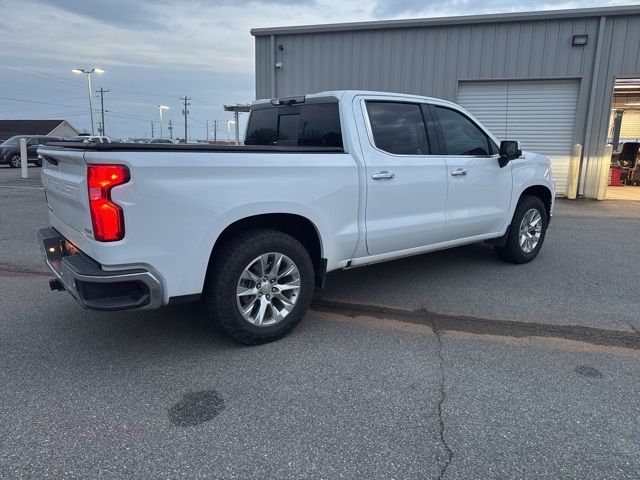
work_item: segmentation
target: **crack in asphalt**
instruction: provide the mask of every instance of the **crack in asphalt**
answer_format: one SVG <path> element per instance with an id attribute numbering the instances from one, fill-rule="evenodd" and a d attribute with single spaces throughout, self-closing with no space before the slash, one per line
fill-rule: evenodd
<path id="1" fill-rule="evenodd" d="M 440 314 L 423 310 L 409 310 L 373 305 L 338 302 L 316 297 L 312 303 L 311 308 L 315 310 L 338 314 L 350 317 L 367 316 L 383 319 L 393 319 L 403 322 L 431 326 L 433 330 L 443 331 L 462 332 L 474 334 L 521 338 L 530 337 L 539 337 L 556 338 L 612 347 L 620 347 L 640 350 L 640 331 L 631 325 L 632 331 L 609 329 L 576 325 L 561 325 L 520 321 L 491 319 L 459 315 Z"/>
<path id="2" fill-rule="evenodd" d="M 439 432 L 440 441 L 446 452 L 446 458 L 444 463 L 441 468 L 438 476 L 438 480 L 443 480 L 453 460 L 453 451 L 451 447 L 447 442 L 445 436 L 445 425 L 443 415 L 443 405 L 446 400 L 446 393 L 445 384 L 446 380 L 445 373 L 445 362 L 443 352 L 443 342 L 439 331 L 434 322 L 432 320 L 431 325 L 437 340 L 438 347 L 437 352 L 439 360 L 440 372 L 440 376 L 439 391 L 440 397 L 437 404 L 437 408 Z"/>

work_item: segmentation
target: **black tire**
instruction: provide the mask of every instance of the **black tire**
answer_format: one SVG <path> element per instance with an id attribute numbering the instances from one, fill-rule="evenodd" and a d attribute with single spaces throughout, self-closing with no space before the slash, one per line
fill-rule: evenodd
<path id="1" fill-rule="evenodd" d="M 496 246 L 495 250 L 499 257 L 508 262 L 519 264 L 528 263 L 536 257 L 542 247 L 546 234 L 548 223 L 547 211 L 543 202 L 539 197 L 533 196 L 523 196 L 520 200 L 517 206 L 511 223 L 509 227 L 506 242 L 504 246 Z M 532 209 L 537 210 L 541 217 L 542 227 L 537 245 L 532 251 L 528 252 L 521 247 L 519 240 L 519 232 L 521 223 L 525 214 Z"/>
<path id="2" fill-rule="evenodd" d="M 312 299 L 314 288 L 314 270 L 312 261 L 306 249 L 295 238 L 275 230 L 260 229 L 243 232 L 225 243 L 217 250 L 210 266 L 204 293 L 204 305 L 207 319 L 225 333 L 240 343 L 247 345 L 257 345 L 280 339 L 292 331 L 303 318 Z M 253 260 L 262 255 L 271 252 L 283 253 L 293 261 L 298 269 L 300 278 L 300 286 L 294 306 L 285 317 L 275 324 L 267 326 L 256 326 L 245 319 L 240 311 L 236 298 L 236 291 L 241 274 Z"/>
<path id="3" fill-rule="evenodd" d="M 21 158 L 20 154 L 16 153 L 15 153 L 10 156 L 8 164 L 9 164 L 11 168 L 19 168 L 21 165 Z"/>

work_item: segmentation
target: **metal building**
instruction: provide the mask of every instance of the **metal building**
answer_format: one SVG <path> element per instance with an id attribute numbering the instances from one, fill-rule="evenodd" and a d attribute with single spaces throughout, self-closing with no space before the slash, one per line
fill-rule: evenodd
<path id="1" fill-rule="evenodd" d="M 337 89 L 356 89 L 412 93 L 452 100 L 467 108 L 499 137 L 521 140 L 526 148 L 544 153 L 551 157 L 559 194 L 565 193 L 571 148 L 575 143 L 583 145 L 579 193 L 594 198 L 595 179 L 599 173 L 608 136 L 615 80 L 625 79 L 628 88 L 636 88 L 640 95 L 640 6 L 629 6 L 442 18 L 400 20 L 252 29 L 255 40 L 256 98 L 268 98 Z"/>

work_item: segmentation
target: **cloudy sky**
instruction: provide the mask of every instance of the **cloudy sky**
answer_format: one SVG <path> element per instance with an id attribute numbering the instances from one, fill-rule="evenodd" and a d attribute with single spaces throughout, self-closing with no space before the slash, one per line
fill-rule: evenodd
<path id="1" fill-rule="evenodd" d="M 175 126 L 173 135 L 183 137 L 180 97 L 186 95 L 192 98 L 190 109 L 190 138 L 206 137 L 206 122 L 218 121 L 218 137 L 227 138 L 226 123 L 231 117 L 221 109 L 224 103 L 245 103 L 254 99 L 254 42 L 248 30 L 259 27 L 458 15 L 531 10 L 531 3 L 523 0 L 256 0 L 252 1 L 212 0 L 0 0 L 4 20 L 0 45 L 0 119 L 31 118 L 65 118 L 78 129 L 90 130 L 87 87 L 85 77 L 72 74 L 70 68 L 99 66 L 108 70 L 103 75 L 94 77 L 94 88 L 105 87 L 106 133 L 113 137 L 151 136 L 151 121 L 155 122 L 155 134 L 159 137 L 158 104 L 172 107 L 166 114 L 164 135 L 168 137 L 167 120 L 171 119 Z M 552 3 L 542 1 L 535 9 L 556 9 L 631 4 L 635 1 L 572 1 Z M 97 127 L 99 101 L 94 98 Z"/>

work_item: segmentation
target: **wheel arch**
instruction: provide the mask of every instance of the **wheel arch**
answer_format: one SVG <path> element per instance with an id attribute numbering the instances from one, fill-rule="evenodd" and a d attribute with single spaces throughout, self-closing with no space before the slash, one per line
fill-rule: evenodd
<path id="1" fill-rule="evenodd" d="M 524 189 L 521 193 L 519 197 L 518 202 L 525 196 L 535 196 L 541 199 L 545 207 L 547 217 L 547 221 L 549 221 L 551 214 L 552 203 L 553 199 L 551 190 L 547 186 L 543 185 L 533 185 Z"/>
<path id="2" fill-rule="evenodd" d="M 237 220 L 227 226 L 216 239 L 210 254 L 207 271 L 207 276 L 213 260 L 222 245 L 240 233 L 245 231 L 257 229 L 271 229 L 287 234 L 299 241 L 309 253 L 314 267 L 316 282 L 318 286 L 323 286 L 326 274 L 327 262 L 323 256 L 322 239 L 318 229 L 312 221 L 301 215 L 289 213 L 265 213 L 250 216 Z"/>

